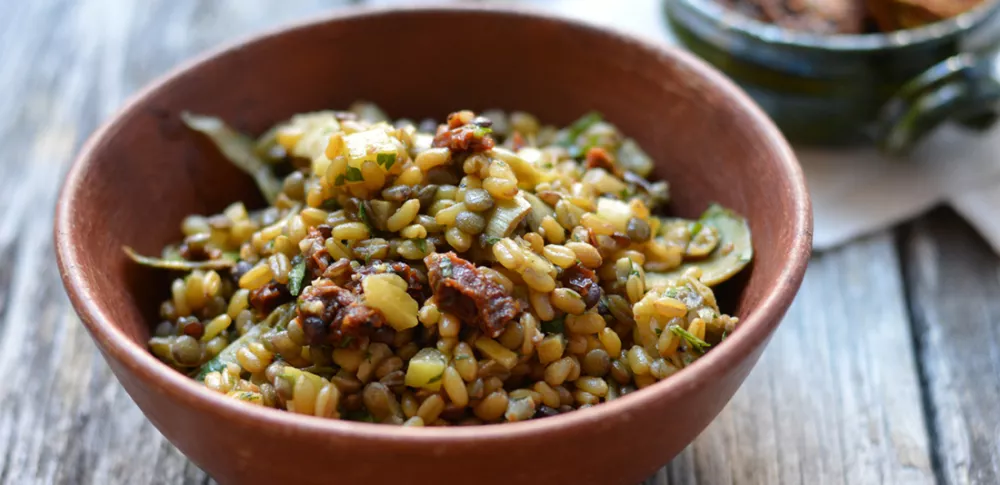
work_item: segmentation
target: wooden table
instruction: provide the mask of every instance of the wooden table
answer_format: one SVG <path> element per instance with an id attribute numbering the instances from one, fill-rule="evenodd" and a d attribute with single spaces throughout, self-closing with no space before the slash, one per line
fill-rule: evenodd
<path id="1" fill-rule="evenodd" d="M 912 223 L 815 257 L 797 300 L 758 366 L 726 409 L 698 439 L 646 483 L 665 484 L 870 484 L 1000 484 L 1000 263 L 984 243 L 949 210 L 938 210 Z M 74 314 L 63 291 L 54 261 L 51 231 L 53 205 L 61 178 L 81 141 L 132 92 L 183 59 L 226 40 L 341 5 L 342 1 L 269 2 L 265 0 L 185 1 L 48 0 L 0 3 L 0 286 L 0 483 L 126 484 L 212 482 L 154 429 L 117 383 Z M 654 1 L 580 2 L 546 0 L 540 5 L 579 16 L 624 23 L 643 35 L 664 36 L 663 20 Z"/>

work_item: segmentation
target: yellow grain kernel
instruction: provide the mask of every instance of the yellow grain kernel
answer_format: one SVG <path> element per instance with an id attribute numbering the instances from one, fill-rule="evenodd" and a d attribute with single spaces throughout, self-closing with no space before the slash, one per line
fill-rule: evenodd
<path id="1" fill-rule="evenodd" d="M 438 211 L 434 216 L 437 223 L 449 227 L 454 226 L 457 218 L 458 214 L 467 210 L 464 202 L 460 202 Z"/>
<path id="2" fill-rule="evenodd" d="M 342 155 L 345 147 L 343 135 L 341 132 L 336 132 L 331 134 L 324 152 L 325 156 L 329 159 L 332 160 Z"/>
<path id="3" fill-rule="evenodd" d="M 656 347 L 659 355 L 665 358 L 673 356 L 676 352 L 679 346 L 681 339 L 674 332 L 670 331 L 670 326 L 661 332 L 657 340 Z"/>
<path id="4" fill-rule="evenodd" d="M 527 267 L 521 274 L 524 281 L 531 289 L 537 292 L 545 293 L 552 292 L 555 288 L 555 280 L 547 273 L 538 271 L 535 267 Z"/>
<path id="5" fill-rule="evenodd" d="M 546 336 L 539 344 L 536 350 L 538 354 L 538 359 L 541 364 L 547 364 L 556 361 L 562 357 L 566 347 L 566 341 L 564 336 L 559 334 Z"/>
<path id="6" fill-rule="evenodd" d="M 414 160 L 414 162 L 419 169 L 426 172 L 432 168 L 451 162 L 451 151 L 446 147 L 441 148 L 432 148 L 425 150 L 418 154 Z"/>
<path id="7" fill-rule="evenodd" d="M 335 226 L 332 231 L 332 237 L 336 240 L 341 241 L 343 240 L 354 241 L 366 239 L 370 236 L 370 232 L 367 226 L 362 222 L 348 222 Z"/>
<path id="8" fill-rule="evenodd" d="M 399 231 L 400 236 L 409 239 L 422 239 L 427 237 L 427 232 L 425 227 L 421 225 L 417 224 L 412 224 L 405 227 Z"/>
<path id="9" fill-rule="evenodd" d="M 587 212 L 581 218 L 581 225 L 591 230 L 598 235 L 611 235 L 616 231 L 613 225 L 603 218 L 593 213 Z"/>
<path id="10" fill-rule="evenodd" d="M 269 282 L 272 278 L 271 268 L 262 261 L 242 275 L 239 280 L 239 285 L 241 289 L 254 290 L 263 286 Z"/>
<path id="11" fill-rule="evenodd" d="M 542 254 L 552 263 L 562 268 L 568 268 L 576 263 L 576 254 L 568 248 L 560 245 L 551 244 L 544 247 Z"/>
<path id="12" fill-rule="evenodd" d="M 410 165 L 408 168 L 404 168 L 394 183 L 394 185 L 418 185 L 422 183 L 424 178 L 424 174 L 417 165 Z"/>
<path id="13" fill-rule="evenodd" d="M 443 386 L 452 404 L 461 407 L 467 406 L 469 402 L 469 398 L 466 386 L 460 374 L 452 365 L 445 369 L 443 377 Z"/>
<path id="14" fill-rule="evenodd" d="M 469 250 L 472 245 L 473 239 L 474 237 L 462 231 L 457 227 L 450 227 L 445 232 L 445 238 L 449 245 L 450 245 L 458 252 L 464 252 Z"/>
<path id="15" fill-rule="evenodd" d="M 650 217 L 650 212 L 648 208 L 642 200 L 638 198 L 632 198 L 629 202 L 629 206 L 633 214 L 641 219 L 646 219 Z"/>
<path id="16" fill-rule="evenodd" d="M 475 341 L 475 347 L 481 351 L 485 355 L 498 362 L 506 368 L 511 369 L 517 364 L 518 358 L 517 354 L 503 346 L 494 340 L 485 337 L 481 337 Z"/>
<path id="17" fill-rule="evenodd" d="M 416 199 L 410 199 L 403 203 L 395 213 L 386 220 L 386 228 L 392 232 L 397 232 L 410 224 L 416 217 L 420 209 L 420 202 Z"/>
<path id="18" fill-rule="evenodd" d="M 582 314 L 586 309 L 586 304 L 577 292 L 568 288 L 558 288 L 551 292 L 552 305 L 556 308 L 570 314 Z"/>
<path id="19" fill-rule="evenodd" d="M 593 246 L 587 243 L 573 241 L 565 244 L 565 246 L 574 252 L 580 262 L 585 266 L 592 269 L 597 269 L 602 265 L 603 260 L 598 250 Z"/>
<path id="20" fill-rule="evenodd" d="M 596 334 L 606 327 L 606 323 L 603 317 L 597 313 L 593 312 L 588 312 L 581 315 L 568 315 L 565 321 L 566 329 L 573 333 L 584 335 L 591 335 Z"/>
<path id="21" fill-rule="evenodd" d="M 483 187 L 490 195 L 496 199 L 505 200 L 513 199 L 517 195 L 518 191 L 517 183 L 513 180 L 495 177 L 490 176 L 483 181 Z"/>
<path id="22" fill-rule="evenodd" d="M 565 240 L 565 229 L 551 216 L 547 215 L 542 220 L 540 224 L 540 231 L 549 242 L 556 244 L 562 244 Z"/>
<path id="23" fill-rule="evenodd" d="M 227 314 L 223 314 L 214 318 L 205 326 L 204 333 L 201 339 L 202 342 L 208 342 L 214 338 L 231 325 L 233 319 Z"/>
<path id="24" fill-rule="evenodd" d="M 598 337 L 605 350 L 612 356 L 617 356 L 620 354 L 622 345 L 620 338 L 616 332 L 610 328 L 605 327 L 598 333 Z"/>
<path id="25" fill-rule="evenodd" d="M 535 313 L 541 321 L 552 321 L 555 317 L 555 311 L 553 307 L 548 293 L 542 293 L 534 291 L 530 291 L 529 296 L 529 300 Z"/>
<path id="26" fill-rule="evenodd" d="M 660 316 L 667 319 L 686 316 L 688 312 L 686 305 L 681 301 L 675 298 L 669 297 L 661 297 L 653 301 L 653 307 Z"/>
<path id="27" fill-rule="evenodd" d="M 516 270 L 524 264 L 525 260 L 521 248 L 512 240 L 508 238 L 504 238 L 493 245 L 492 249 L 494 257 L 506 268 L 512 270 Z"/>
<path id="28" fill-rule="evenodd" d="M 375 161 L 367 160 L 362 164 L 361 169 L 362 177 L 366 188 L 371 191 L 376 191 L 381 190 L 385 183 L 385 171 L 377 165 Z"/>

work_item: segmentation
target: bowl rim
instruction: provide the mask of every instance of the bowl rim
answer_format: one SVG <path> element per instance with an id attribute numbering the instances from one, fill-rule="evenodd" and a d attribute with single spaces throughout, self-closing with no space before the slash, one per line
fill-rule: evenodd
<path id="1" fill-rule="evenodd" d="M 679 5 L 688 7 L 718 28 L 738 33 L 759 41 L 780 46 L 846 52 L 869 52 L 903 48 L 918 45 L 944 41 L 963 31 L 981 24 L 1000 13 L 1000 0 L 987 0 L 973 8 L 954 17 L 916 28 L 883 33 L 849 34 L 818 34 L 792 30 L 751 18 L 735 11 L 730 10 L 713 0 L 667 0 L 667 4 L 675 2 Z"/>
<path id="2" fill-rule="evenodd" d="M 193 57 L 154 79 L 128 98 L 121 108 L 86 140 L 67 174 L 56 205 L 54 239 L 61 280 L 80 319 L 99 345 L 101 351 L 160 392 L 208 416 L 236 420 L 250 429 L 279 429 L 287 435 L 338 436 L 386 443 L 402 439 L 417 445 L 465 445 L 483 440 L 508 441 L 599 422 L 618 416 L 628 420 L 630 410 L 642 408 L 668 396 L 675 396 L 711 384 L 705 377 L 722 373 L 766 342 L 793 299 L 801 283 L 811 252 L 812 226 L 811 204 L 804 177 L 793 151 L 773 123 L 755 103 L 733 83 L 695 56 L 665 43 L 631 36 L 623 31 L 522 6 L 498 5 L 422 5 L 405 7 L 348 7 L 242 36 Z M 777 154 L 776 163 L 791 182 L 788 195 L 794 207 L 788 216 L 793 230 L 788 255 L 774 285 L 736 331 L 720 346 L 676 375 L 637 392 L 600 405 L 544 419 L 489 426 L 411 428 L 304 416 L 241 403 L 212 391 L 159 361 L 142 345 L 131 340 L 113 321 L 80 270 L 84 248 L 73 241 L 77 220 L 73 217 L 77 200 L 85 197 L 84 176 L 96 161 L 96 153 L 125 127 L 123 121 L 140 108 L 144 100 L 166 88 L 170 82 L 214 59 L 286 34 L 356 19 L 423 14 L 450 14 L 466 12 L 549 22 L 600 37 L 638 46 L 654 55 L 681 64 L 687 70 L 713 84 L 752 118 L 762 131 L 763 139 Z"/>

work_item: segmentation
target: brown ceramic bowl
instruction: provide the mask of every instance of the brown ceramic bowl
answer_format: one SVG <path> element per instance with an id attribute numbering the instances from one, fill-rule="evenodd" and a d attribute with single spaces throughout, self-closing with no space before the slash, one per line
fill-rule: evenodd
<path id="1" fill-rule="evenodd" d="M 58 203 L 55 237 L 63 281 L 77 311 L 122 385 L 155 426 L 188 457 L 222 483 L 571 484 L 633 484 L 647 477 L 690 443 L 724 407 L 753 366 L 799 288 L 810 252 L 811 221 L 809 199 L 797 161 L 776 128 L 737 87 L 693 56 L 578 23 L 521 11 L 477 7 L 453 9 L 354 10 L 260 35 L 210 54 L 167 75 L 136 96 L 85 145 L 70 172 Z M 297 112 L 344 106 L 359 98 L 376 101 L 393 116 L 441 118 L 452 109 L 497 107 L 529 111 L 550 122 L 565 123 L 594 109 L 632 136 L 658 161 L 657 175 L 672 182 L 675 212 L 692 217 L 716 200 L 748 216 L 757 253 L 751 270 L 726 291 L 743 324 L 726 341 L 674 377 L 610 403 L 546 419 L 480 427 L 415 429 L 306 417 L 252 406 L 218 395 L 162 364 L 145 350 L 159 300 L 168 293 L 167 276 L 133 265 L 120 251 L 123 244 L 151 254 L 178 237 L 179 222 L 186 214 L 216 212 L 234 200 L 260 201 L 250 180 L 231 167 L 177 120 L 182 109 L 219 115 L 254 134 Z"/>

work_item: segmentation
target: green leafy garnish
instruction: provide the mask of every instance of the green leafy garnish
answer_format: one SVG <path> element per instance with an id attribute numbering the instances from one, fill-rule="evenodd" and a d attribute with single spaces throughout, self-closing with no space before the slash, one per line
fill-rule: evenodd
<path id="1" fill-rule="evenodd" d="M 623 188 L 619 193 L 619 198 L 623 200 L 628 199 L 629 195 L 630 197 L 630 192 L 627 188 Z"/>
<path id="2" fill-rule="evenodd" d="M 330 211 L 334 211 L 340 208 L 340 206 L 336 199 L 331 198 L 323 201 L 321 207 L 325 210 Z"/>
<path id="3" fill-rule="evenodd" d="M 341 186 L 345 184 L 346 179 L 344 174 L 339 174 L 335 179 L 335 186 Z"/>
<path id="4" fill-rule="evenodd" d="M 541 323 L 541 327 L 544 332 L 552 334 L 560 334 L 564 333 L 564 317 L 560 317 L 550 321 L 545 321 Z"/>
<path id="5" fill-rule="evenodd" d="M 468 360 L 472 358 L 472 356 L 468 355 L 461 355 L 456 357 L 452 360 L 457 361 Z"/>
<path id="6" fill-rule="evenodd" d="M 259 189 L 267 201 L 272 204 L 283 189 L 282 181 L 272 172 L 270 166 L 259 158 L 255 150 L 254 140 L 230 127 L 219 118 L 183 112 L 181 116 L 184 123 L 191 129 L 201 133 L 210 139 L 222 155 L 234 165 L 249 175 L 253 177 Z"/>
<path id="7" fill-rule="evenodd" d="M 289 293 L 293 296 L 298 296 L 301 292 L 305 284 L 306 274 L 306 264 L 305 260 L 300 259 L 292 268 L 289 272 L 288 277 L 288 285 Z"/>
<path id="8" fill-rule="evenodd" d="M 350 182 L 359 182 L 364 181 L 364 179 L 360 168 L 348 166 L 346 170 L 346 180 Z"/>
<path id="9" fill-rule="evenodd" d="M 219 270 L 232 268 L 235 264 L 238 257 L 235 259 L 226 258 L 206 261 L 201 261 L 195 262 L 183 260 L 157 258 L 140 255 L 129 246 L 123 246 L 123 250 L 130 259 L 139 264 L 146 266 L 162 269 L 181 271 L 191 271 L 201 269 L 208 269 Z"/>
<path id="10" fill-rule="evenodd" d="M 386 171 L 390 170 L 392 166 L 396 163 L 397 159 L 396 153 L 379 153 L 376 160 L 378 165 L 383 166 Z"/>
<path id="11" fill-rule="evenodd" d="M 501 241 L 502 239 L 503 238 L 492 236 L 483 236 L 483 241 L 484 241 L 486 245 L 493 245 Z"/>
<path id="12" fill-rule="evenodd" d="M 358 217 L 360 221 L 364 223 L 367 227 L 370 233 L 375 233 L 374 228 L 368 216 L 367 212 L 363 203 L 358 205 Z"/>
<path id="13" fill-rule="evenodd" d="M 354 339 L 354 335 L 346 335 L 340 342 L 338 346 L 340 348 L 346 348 L 350 346 Z"/>
<path id="14" fill-rule="evenodd" d="M 421 252 L 421 253 L 426 254 L 427 252 L 427 248 L 426 239 L 422 238 L 416 238 L 418 239 L 413 239 L 414 243 L 416 246 Z"/>
<path id="15" fill-rule="evenodd" d="M 443 372 L 432 378 L 428 381 L 428 384 L 431 384 L 440 381 L 443 377 Z"/>
<path id="16" fill-rule="evenodd" d="M 446 256 L 445 256 L 440 259 L 440 265 L 441 273 L 442 277 L 449 278 L 452 276 L 452 263 L 450 259 Z"/>
<path id="17" fill-rule="evenodd" d="M 568 127 L 564 133 L 564 136 L 557 142 L 565 147 L 574 146 L 579 136 L 596 123 L 603 121 L 602 115 L 595 111 L 586 114 L 577 120 Z"/>
<path id="18" fill-rule="evenodd" d="M 473 130 L 473 135 L 477 138 L 481 138 L 487 135 L 492 133 L 493 131 L 491 127 L 476 126 Z"/>
<path id="19" fill-rule="evenodd" d="M 701 353 L 704 353 L 711 345 L 687 331 L 686 329 L 676 325 L 670 326 L 670 331 L 682 338 L 687 342 L 689 346 Z"/>
<path id="20" fill-rule="evenodd" d="M 696 236 L 698 234 L 702 231 L 703 227 L 702 222 L 698 221 L 693 221 L 689 227 L 689 231 L 692 237 Z"/>

